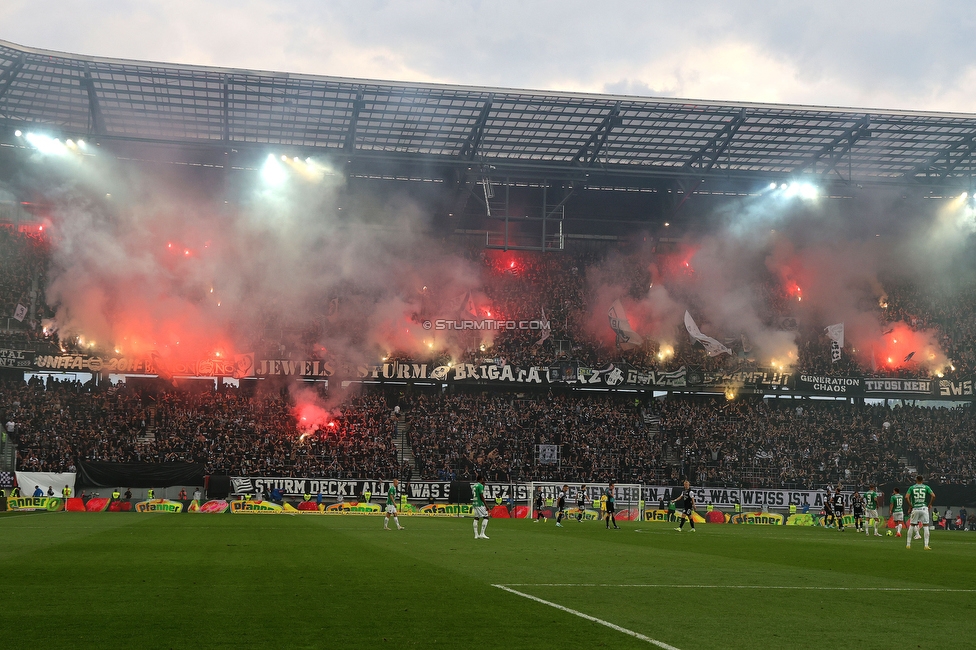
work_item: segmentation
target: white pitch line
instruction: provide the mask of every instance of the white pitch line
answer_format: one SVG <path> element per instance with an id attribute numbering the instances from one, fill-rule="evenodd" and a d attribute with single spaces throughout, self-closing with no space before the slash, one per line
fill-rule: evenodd
<path id="1" fill-rule="evenodd" d="M 680 650 L 674 646 L 668 644 L 654 639 L 634 631 L 586 614 L 576 610 L 512 589 L 505 585 L 495 584 L 493 586 L 500 589 L 560 610 L 602 625 L 617 631 L 667 650 Z"/>
<path id="2" fill-rule="evenodd" d="M 840 587 L 818 586 L 775 586 L 753 585 L 706 585 L 684 584 L 626 584 L 592 583 L 513 583 L 502 585 L 492 585 L 500 588 L 513 587 L 606 587 L 629 588 L 664 588 L 687 589 L 745 589 L 768 590 L 842 591 L 914 592 L 963 593 L 976 593 L 976 589 L 888 587 Z"/>

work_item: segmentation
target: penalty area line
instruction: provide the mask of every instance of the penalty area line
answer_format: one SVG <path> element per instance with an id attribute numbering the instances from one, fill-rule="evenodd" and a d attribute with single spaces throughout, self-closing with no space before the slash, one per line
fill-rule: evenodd
<path id="1" fill-rule="evenodd" d="M 649 637 L 634 631 L 584 613 L 532 595 L 513 589 L 508 586 L 499 584 L 493 584 L 492 586 L 508 592 L 557 609 L 599 624 L 632 637 L 649 643 L 666 650 L 680 650 L 676 647 Z"/>
<path id="2" fill-rule="evenodd" d="M 865 591 L 888 592 L 925 592 L 948 593 L 976 593 L 976 589 L 940 588 L 884 587 L 852 587 L 806 586 L 728 585 L 674 584 L 625 584 L 591 583 L 512 583 L 510 584 L 493 586 L 504 589 L 508 587 L 590 587 L 684 589 L 745 589 L 770 590 L 836 591 Z"/>

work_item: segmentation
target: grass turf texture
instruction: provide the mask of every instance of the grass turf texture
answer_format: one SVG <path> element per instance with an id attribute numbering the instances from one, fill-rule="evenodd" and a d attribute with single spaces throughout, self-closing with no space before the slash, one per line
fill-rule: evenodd
<path id="1" fill-rule="evenodd" d="M 933 533 L 933 551 L 923 551 L 920 539 L 907 551 L 903 539 L 866 537 L 852 531 L 758 526 L 700 525 L 696 534 L 659 523 L 622 522 L 622 531 L 605 530 L 603 523 L 570 521 L 563 527 L 521 520 L 494 520 L 488 528 L 489 540 L 474 540 L 470 519 L 403 517 L 404 531 L 383 531 L 380 517 L 46 513 L 23 516 L 0 516 L 0 588 L 3 646 L 113 648 L 247 647 L 648 648 L 649 643 L 492 586 L 498 583 L 604 620 L 682 649 L 780 647 L 810 648 L 973 647 L 976 592 L 920 590 L 975 590 L 976 534 Z M 738 589 L 731 585 L 779 586 L 792 589 Z M 621 585 L 715 585 L 719 588 Z M 900 589 L 909 591 L 855 591 L 850 588 Z"/>

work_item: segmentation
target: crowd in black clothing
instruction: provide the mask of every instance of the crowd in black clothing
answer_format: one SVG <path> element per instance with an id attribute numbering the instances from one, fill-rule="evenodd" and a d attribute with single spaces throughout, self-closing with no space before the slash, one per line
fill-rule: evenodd
<path id="1" fill-rule="evenodd" d="M 695 484 L 810 489 L 837 482 L 853 485 L 910 480 L 912 467 L 943 483 L 969 483 L 976 479 L 976 419 L 971 408 L 883 407 L 830 402 L 680 397 L 645 402 L 609 394 L 532 396 L 498 392 L 442 394 L 409 393 L 392 397 L 379 390 L 350 397 L 331 411 L 335 426 L 312 432 L 300 430 L 288 391 L 258 395 L 228 386 L 219 391 L 168 390 L 156 393 L 124 387 L 96 388 L 73 382 L 0 383 L 0 413 L 18 448 L 18 470 L 73 471 L 82 461 L 149 462 L 197 462 L 213 474 L 356 478 L 402 476 L 402 455 L 394 442 L 398 426 L 403 427 L 416 460 L 415 479 L 469 479 L 480 473 L 493 481 L 561 480 L 666 483 L 689 477 Z M 556 462 L 541 462 L 540 444 L 558 447 Z"/>
<path id="2" fill-rule="evenodd" d="M 80 461 L 141 462 L 193 462 L 206 465 L 206 472 L 216 474 L 317 476 L 339 478 L 397 475 L 399 466 L 393 440 L 397 425 L 381 393 L 355 397 L 333 414 L 334 426 L 303 437 L 292 409 L 294 404 L 281 394 L 251 396 L 238 389 L 202 392 L 173 390 L 155 394 L 142 393 L 128 388 L 93 389 L 74 382 L 48 381 L 47 387 L 36 378 L 29 384 L 6 382 L 0 385 L 0 407 L 18 445 L 18 469 L 29 471 L 74 471 Z"/>

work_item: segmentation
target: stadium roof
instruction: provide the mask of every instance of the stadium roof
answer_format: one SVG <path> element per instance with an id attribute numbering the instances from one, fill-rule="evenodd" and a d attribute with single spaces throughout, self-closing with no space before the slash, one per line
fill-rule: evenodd
<path id="1" fill-rule="evenodd" d="M 43 127 L 60 133 L 126 141 L 285 149 L 298 152 L 331 151 L 343 157 L 427 166 L 492 166 L 492 174 L 542 178 L 597 178 L 612 185 L 642 184 L 654 179 L 717 178 L 756 181 L 799 176 L 855 184 L 935 185 L 966 186 L 975 168 L 976 115 L 699 101 L 375 81 L 109 59 L 36 50 L 0 41 L 0 123 L 10 130 Z"/>

